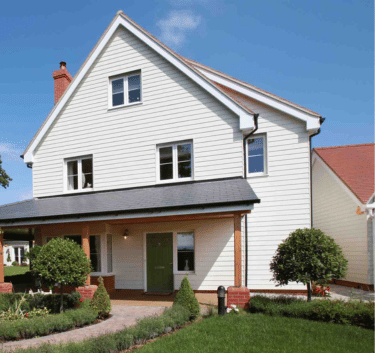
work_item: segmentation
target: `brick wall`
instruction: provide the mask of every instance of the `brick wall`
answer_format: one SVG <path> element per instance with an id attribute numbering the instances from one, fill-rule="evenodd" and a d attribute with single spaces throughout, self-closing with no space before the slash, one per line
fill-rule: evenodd
<path id="1" fill-rule="evenodd" d="M 115 291 L 115 276 L 113 275 L 109 276 L 102 276 L 104 284 L 105 287 L 108 293 Z M 91 285 L 99 285 L 99 281 L 98 283 L 99 276 L 91 276 Z"/>
<path id="2" fill-rule="evenodd" d="M 1 282 L 0 285 L 0 293 L 12 293 L 13 291 L 13 287 L 12 283 L 6 282 Z"/>
<path id="3" fill-rule="evenodd" d="M 243 308 L 247 308 L 249 304 L 250 298 L 250 291 L 248 288 L 244 287 L 228 287 L 227 292 L 227 307 L 231 307 L 231 305 L 235 305 Z"/>

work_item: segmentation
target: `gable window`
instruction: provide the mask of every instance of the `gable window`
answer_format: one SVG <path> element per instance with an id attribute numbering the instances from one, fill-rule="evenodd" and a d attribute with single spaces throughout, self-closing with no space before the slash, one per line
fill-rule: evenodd
<path id="1" fill-rule="evenodd" d="M 119 107 L 136 103 L 141 102 L 141 75 L 139 72 L 117 77 L 110 79 L 110 93 L 111 98 L 110 107 Z"/>
<path id="2" fill-rule="evenodd" d="M 194 237 L 194 233 L 190 232 L 185 233 L 177 233 L 177 272 L 195 272 L 195 252 Z"/>
<path id="3" fill-rule="evenodd" d="M 89 190 L 93 189 L 93 160 L 92 156 L 87 156 L 85 157 L 75 158 L 66 160 L 66 165 L 67 191 L 77 191 L 86 189 Z"/>
<path id="4" fill-rule="evenodd" d="M 266 140 L 265 136 L 255 136 L 248 139 L 247 142 L 246 155 L 247 153 L 247 172 L 248 176 L 266 175 Z"/>
<path id="5" fill-rule="evenodd" d="M 192 164 L 192 142 L 182 142 L 168 145 L 159 146 L 157 149 L 158 153 L 158 180 L 162 182 L 169 181 L 180 181 L 191 180 L 193 171 Z"/>

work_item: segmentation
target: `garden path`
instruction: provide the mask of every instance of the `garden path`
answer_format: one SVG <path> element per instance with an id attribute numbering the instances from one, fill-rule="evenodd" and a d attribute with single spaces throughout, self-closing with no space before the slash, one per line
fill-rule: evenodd
<path id="1" fill-rule="evenodd" d="M 25 348 L 38 346 L 44 343 L 49 343 L 53 344 L 64 343 L 70 341 L 81 341 L 91 337 L 102 335 L 106 333 L 111 333 L 119 331 L 126 327 L 134 325 L 140 319 L 149 316 L 159 315 L 164 311 L 165 307 L 160 306 L 156 307 L 150 306 L 134 306 L 112 305 L 112 317 L 100 323 L 82 328 L 60 333 L 42 337 L 0 344 L 0 350 L 7 352 L 13 351 L 19 348 Z"/>

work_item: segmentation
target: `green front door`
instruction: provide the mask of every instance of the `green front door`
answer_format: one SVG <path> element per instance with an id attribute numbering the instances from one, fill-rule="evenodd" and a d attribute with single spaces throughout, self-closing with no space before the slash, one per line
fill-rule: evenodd
<path id="1" fill-rule="evenodd" d="M 146 252 L 147 260 L 147 292 L 158 292 L 162 293 L 173 292 L 173 233 L 152 233 L 147 235 L 146 244 L 147 242 L 147 254 Z"/>

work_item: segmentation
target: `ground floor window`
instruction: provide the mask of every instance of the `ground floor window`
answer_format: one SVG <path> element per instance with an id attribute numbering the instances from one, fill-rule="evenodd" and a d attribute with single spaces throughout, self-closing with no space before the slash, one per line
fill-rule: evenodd
<path id="1" fill-rule="evenodd" d="M 90 236 L 90 258 L 93 269 L 93 272 L 101 272 L 101 237 L 99 236 Z"/>
<path id="2" fill-rule="evenodd" d="M 192 232 L 177 233 L 177 270 L 183 272 L 195 272 L 195 254 L 194 233 Z"/>

